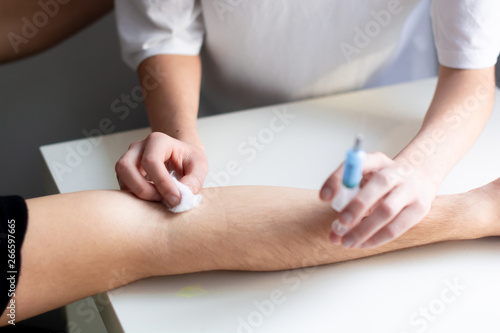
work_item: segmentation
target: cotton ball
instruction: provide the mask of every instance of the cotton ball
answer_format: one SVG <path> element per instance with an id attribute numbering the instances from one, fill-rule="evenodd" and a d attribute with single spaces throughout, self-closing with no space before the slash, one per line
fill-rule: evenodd
<path id="1" fill-rule="evenodd" d="M 172 179 L 181 193 L 181 202 L 176 206 L 172 208 L 167 205 L 170 212 L 176 213 L 180 213 L 191 210 L 200 204 L 202 200 L 201 194 L 194 194 L 189 187 L 181 183 L 176 177 L 174 171 L 171 174 Z"/>

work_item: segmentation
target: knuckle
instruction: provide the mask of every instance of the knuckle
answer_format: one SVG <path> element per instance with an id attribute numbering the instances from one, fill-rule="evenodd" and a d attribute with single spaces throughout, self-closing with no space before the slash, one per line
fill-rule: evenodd
<path id="1" fill-rule="evenodd" d="M 392 187 L 394 182 L 393 178 L 389 173 L 383 172 L 379 172 L 375 175 L 375 179 L 376 177 L 378 183 L 385 187 Z"/>
<path id="2" fill-rule="evenodd" d="M 209 165 L 209 164 L 207 160 L 206 159 L 202 159 L 200 164 L 202 168 L 203 169 L 207 171 L 208 173 Z"/>
<path id="3" fill-rule="evenodd" d="M 146 154 L 148 155 L 144 155 L 142 159 L 142 165 L 147 168 L 151 167 L 155 165 L 156 165 L 157 160 L 156 160 L 155 156 L 151 154 Z"/>
<path id="4" fill-rule="evenodd" d="M 136 142 L 132 142 L 129 146 L 129 150 L 134 148 L 142 143 L 142 141 L 134 141 Z"/>
<path id="5" fill-rule="evenodd" d="M 163 140 L 169 137 L 165 134 L 161 132 L 153 132 L 149 134 L 147 138 L 147 141 L 156 141 Z"/>
<path id="6" fill-rule="evenodd" d="M 351 206 L 351 208 L 353 208 L 359 209 L 364 211 L 367 207 L 368 206 L 366 202 L 363 199 L 359 198 L 354 198 L 349 206 Z M 353 209 L 351 209 L 352 212 Z"/>
<path id="7" fill-rule="evenodd" d="M 162 133 L 158 132 L 153 132 L 149 134 L 147 138 L 150 139 L 156 139 L 162 137 Z"/>
<path id="8" fill-rule="evenodd" d="M 129 164 L 126 159 L 122 157 L 122 158 L 119 159 L 115 165 L 115 172 L 118 174 L 122 174 L 126 172 Z"/>
<path id="9" fill-rule="evenodd" d="M 147 188 L 143 186 L 139 186 L 134 192 L 136 195 L 137 196 L 142 199 L 147 199 L 148 195 L 147 197 L 148 192 Z"/>
<path id="10" fill-rule="evenodd" d="M 416 221 L 411 220 L 409 221 L 402 222 L 396 223 L 391 223 L 385 227 L 386 231 L 390 235 L 392 239 L 394 239 L 402 235 L 403 234 L 418 222 Z"/>
<path id="11" fill-rule="evenodd" d="M 349 231 L 349 235 L 352 239 L 355 242 L 353 243 L 358 243 L 359 241 L 363 239 L 363 235 L 361 231 L 356 228 L 354 228 Z"/>
<path id="12" fill-rule="evenodd" d="M 403 232 L 400 228 L 393 224 L 390 224 L 390 225 L 386 227 L 386 234 L 392 239 L 394 239 L 400 236 Z"/>
<path id="13" fill-rule="evenodd" d="M 391 161 L 391 159 L 385 154 L 382 152 L 378 151 L 371 154 L 373 159 L 379 160 L 385 162 Z"/>
<path id="14" fill-rule="evenodd" d="M 392 205 L 385 201 L 382 201 L 379 205 L 379 209 L 382 214 L 385 218 L 388 218 L 396 215 L 397 213 L 397 212 L 393 205 Z"/>
<path id="15" fill-rule="evenodd" d="M 427 213 L 430 210 L 431 204 L 426 202 L 422 200 L 417 200 L 415 204 L 416 207 L 419 211 Z"/>

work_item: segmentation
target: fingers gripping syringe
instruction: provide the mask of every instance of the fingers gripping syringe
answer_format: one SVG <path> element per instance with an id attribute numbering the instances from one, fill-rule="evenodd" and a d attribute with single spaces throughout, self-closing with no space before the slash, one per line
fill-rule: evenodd
<path id="1" fill-rule="evenodd" d="M 366 154 L 361 148 L 362 136 L 357 135 L 354 147 L 347 152 L 346 160 L 344 164 L 343 179 L 341 187 L 332 202 L 332 208 L 339 212 L 354 198 L 359 191 L 359 186 L 362 178 L 363 164 Z"/>

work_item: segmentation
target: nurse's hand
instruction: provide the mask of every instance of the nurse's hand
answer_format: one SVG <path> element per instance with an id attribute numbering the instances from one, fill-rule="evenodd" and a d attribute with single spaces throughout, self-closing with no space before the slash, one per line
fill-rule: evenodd
<path id="1" fill-rule="evenodd" d="M 373 248 L 384 244 L 400 236 L 423 219 L 429 211 L 433 200 L 437 192 L 438 186 L 431 181 L 429 175 L 415 167 L 410 169 L 406 168 L 398 159 L 393 160 L 381 153 L 367 154 L 363 168 L 363 179 L 359 193 L 339 214 L 338 218 L 333 224 L 330 239 L 333 243 L 349 248 Z M 330 202 L 339 190 L 342 182 L 342 171 L 340 166 L 327 180 L 320 191 L 320 199 Z"/>
<path id="2" fill-rule="evenodd" d="M 152 201 L 160 201 L 165 200 L 172 208 L 180 203 L 180 193 L 170 176 L 168 170 L 175 171 L 177 175 L 182 176 L 180 182 L 190 187 L 194 193 L 198 193 L 201 189 L 209 169 L 206 155 L 202 146 L 183 142 L 173 138 L 161 132 L 153 132 L 146 139 L 132 143 L 127 151 L 116 164 L 115 169 L 121 190 L 130 190 L 139 198 Z"/>

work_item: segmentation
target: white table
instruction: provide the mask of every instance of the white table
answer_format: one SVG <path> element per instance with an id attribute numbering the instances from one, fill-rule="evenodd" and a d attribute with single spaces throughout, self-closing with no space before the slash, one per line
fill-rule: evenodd
<path id="1" fill-rule="evenodd" d="M 145 279 L 96 297 L 109 303 L 102 312 L 104 323 L 113 332 L 327 332 L 498 332 L 500 323 L 500 240 L 492 238 L 480 240 L 437 244 L 313 269 L 266 273 L 238 272 L 214 272 Z M 343 160 L 346 149 L 350 147 L 357 132 L 364 132 L 366 151 L 379 150 L 393 156 L 415 135 L 432 96 L 436 81 L 432 79 L 397 86 L 351 93 L 199 119 L 199 131 L 206 148 L 211 170 L 205 185 L 274 185 L 318 189 L 327 176 Z M 113 166 L 131 142 L 146 137 L 149 128 L 108 135 L 100 142 L 85 139 L 44 146 L 41 150 L 60 193 L 92 189 L 118 189 Z M 500 139 L 500 106 L 497 102 L 490 122 L 475 145 L 443 183 L 440 193 L 456 193 L 479 186 L 500 176 L 500 159 L 497 152 Z M 274 290 L 283 292 L 282 302 L 266 309 L 259 305 L 268 304 Z M 276 116 L 285 112 L 293 116 L 283 122 Z M 466 289 L 450 290 L 449 283 L 457 283 Z M 250 151 L 251 141 L 250 137 L 257 137 L 256 149 Z"/>

